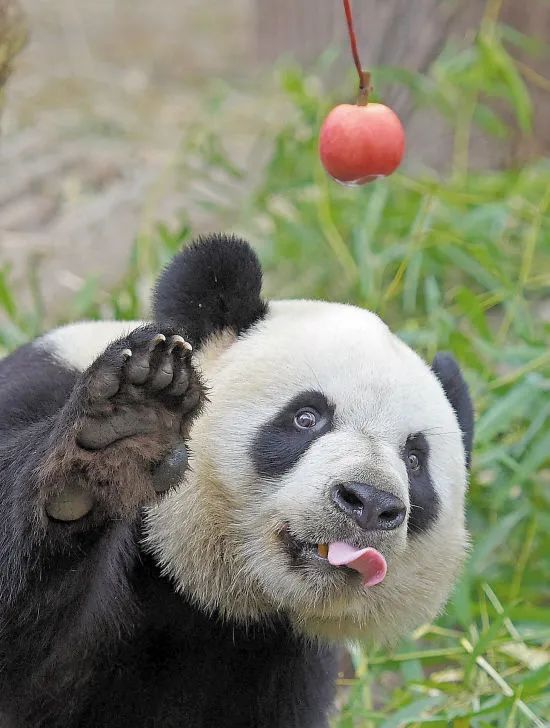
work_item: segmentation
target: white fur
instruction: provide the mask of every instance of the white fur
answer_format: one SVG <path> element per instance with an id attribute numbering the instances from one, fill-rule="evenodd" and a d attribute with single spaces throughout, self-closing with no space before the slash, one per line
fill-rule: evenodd
<path id="1" fill-rule="evenodd" d="M 43 347 L 52 353 L 63 363 L 79 371 L 85 370 L 104 350 L 111 343 L 146 322 L 140 321 L 86 321 L 60 327 L 46 334 L 38 339 L 34 345 Z"/>
<path id="2" fill-rule="evenodd" d="M 463 444 L 455 414 L 432 370 L 372 313 L 351 306 L 313 301 L 272 301 L 268 316 L 238 340 L 218 338 L 198 356 L 210 388 L 208 407 L 192 429 L 193 473 L 148 514 L 148 543 L 181 590 L 204 607 L 244 620 L 268 617 L 282 610 L 291 616 L 297 628 L 309 634 L 336 637 L 364 634 L 384 640 L 433 617 L 446 599 L 464 555 L 466 543 L 463 508 L 466 485 Z M 404 525 L 395 531 L 362 537 L 385 554 L 389 569 L 384 583 L 367 590 L 337 569 L 292 568 L 276 533 L 285 522 L 299 539 L 315 543 L 358 538 L 357 529 L 330 503 L 329 492 L 335 481 L 364 480 L 396 494 L 409 506 L 407 474 L 399 452 L 409 434 L 424 432 L 430 446 L 430 472 L 441 502 L 440 516 L 425 534 L 411 538 Z M 248 452 L 255 433 L 289 400 L 303 390 L 321 390 L 336 406 L 335 429 L 314 443 L 290 472 L 277 480 L 258 479 Z"/>
<path id="3" fill-rule="evenodd" d="M 445 600 L 464 555 L 467 538 L 464 526 L 463 507 L 466 479 L 462 441 L 454 413 L 431 369 L 393 334 L 375 314 L 354 307 L 311 301 L 272 301 L 267 318 L 238 340 L 229 331 L 215 337 L 195 357 L 208 382 L 210 403 L 192 430 L 193 471 L 181 486 L 148 512 L 148 542 L 179 588 L 204 608 L 244 620 L 268 618 L 283 610 L 305 634 L 325 637 L 372 636 L 384 641 L 434 616 Z M 355 527 L 333 508 L 328 495 L 332 483 L 360 479 L 397 494 L 409 507 L 407 475 L 399 450 L 409 434 L 424 431 L 430 445 L 430 472 L 441 502 L 440 516 L 425 533 L 411 539 L 404 526 L 393 532 L 372 535 L 368 542 L 385 554 L 389 569 L 384 583 L 367 590 L 338 570 L 292 569 L 276 533 L 283 523 L 289 524 L 297 537 L 307 541 L 357 540 Z M 336 427 L 315 443 L 288 474 L 272 481 L 257 478 L 248 450 L 258 428 L 300 391 L 321 390 L 336 406 Z M 37 340 L 65 364 L 82 372 L 108 345 L 144 322 L 102 321 L 67 325 Z"/>

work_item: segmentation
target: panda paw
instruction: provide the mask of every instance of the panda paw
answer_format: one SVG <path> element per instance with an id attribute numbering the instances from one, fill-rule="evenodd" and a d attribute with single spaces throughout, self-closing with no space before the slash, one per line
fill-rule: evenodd
<path id="1" fill-rule="evenodd" d="M 44 490 L 45 511 L 51 522 L 74 523 L 76 529 L 89 528 L 107 518 L 134 518 L 142 506 L 155 500 L 159 494 L 181 482 L 187 469 L 188 455 L 185 443 L 192 421 L 199 411 L 204 397 L 202 383 L 191 362 L 191 348 L 176 328 L 151 324 L 137 329 L 110 345 L 79 378 L 68 402 L 60 413 L 52 432 L 52 448 L 40 472 Z"/>
<path id="2" fill-rule="evenodd" d="M 191 364 L 191 347 L 174 327 L 148 325 L 135 330 L 127 336 L 111 344 L 83 375 L 76 393 L 75 433 L 77 445 L 89 451 L 102 450 L 114 444 L 133 438 L 155 438 L 166 444 L 176 443 L 185 437 L 190 424 L 202 401 L 203 391 L 200 380 Z"/>

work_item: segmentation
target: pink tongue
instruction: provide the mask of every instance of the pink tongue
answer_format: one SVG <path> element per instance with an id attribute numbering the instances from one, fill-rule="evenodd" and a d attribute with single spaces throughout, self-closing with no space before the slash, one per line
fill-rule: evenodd
<path id="1" fill-rule="evenodd" d="M 366 586 L 373 586 L 383 581 L 387 571 L 387 564 L 383 555 L 375 549 L 370 547 L 359 549 L 342 542 L 329 543 L 328 560 L 331 565 L 338 566 L 347 566 L 359 572 L 363 578 L 363 584 Z"/>

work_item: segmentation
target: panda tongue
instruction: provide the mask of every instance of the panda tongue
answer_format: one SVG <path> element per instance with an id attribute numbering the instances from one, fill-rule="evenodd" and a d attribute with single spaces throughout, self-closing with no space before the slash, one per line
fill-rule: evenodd
<path id="1" fill-rule="evenodd" d="M 387 564 L 383 555 L 375 549 L 370 547 L 360 549 L 342 542 L 329 543 L 328 560 L 331 565 L 338 566 L 347 566 L 359 572 L 363 578 L 363 584 L 368 587 L 373 586 L 383 581 L 386 575 L 387 569 Z"/>

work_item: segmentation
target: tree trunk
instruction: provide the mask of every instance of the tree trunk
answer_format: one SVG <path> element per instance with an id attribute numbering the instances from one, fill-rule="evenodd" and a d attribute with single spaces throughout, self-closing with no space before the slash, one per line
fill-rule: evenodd
<path id="1" fill-rule="evenodd" d="M 520 71 L 527 82 L 532 98 L 534 110 L 534 133 L 530 135 L 517 134 L 513 150 L 514 160 L 520 162 L 525 159 L 550 155 L 550 5 L 547 0 L 528 0 L 524 3 L 517 0 L 505 0 L 502 15 L 502 21 L 538 41 L 545 51 L 536 57 L 523 51 L 514 51 L 513 55 L 517 60 Z"/>

